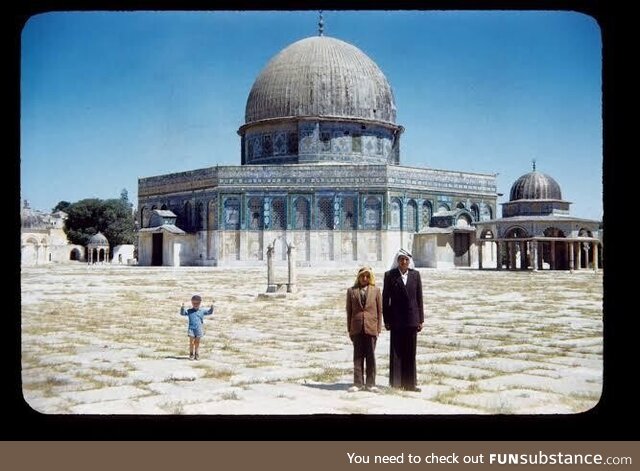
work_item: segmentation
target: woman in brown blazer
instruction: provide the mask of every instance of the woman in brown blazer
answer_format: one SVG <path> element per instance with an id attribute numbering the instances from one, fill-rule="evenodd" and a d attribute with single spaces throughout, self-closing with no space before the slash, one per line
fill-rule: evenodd
<path id="1" fill-rule="evenodd" d="M 347 290 L 346 302 L 347 324 L 348 333 L 353 343 L 354 351 L 354 385 L 349 388 L 350 392 L 358 391 L 364 388 L 374 392 L 378 391 L 375 382 L 376 367 L 375 360 L 375 349 L 377 338 L 381 331 L 383 323 L 382 310 L 382 297 L 380 289 L 375 286 L 375 279 L 373 271 L 370 267 L 363 267 L 358 272 L 355 284 Z M 363 375 L 365 361 L 366 363 L 366 384 Z"/>

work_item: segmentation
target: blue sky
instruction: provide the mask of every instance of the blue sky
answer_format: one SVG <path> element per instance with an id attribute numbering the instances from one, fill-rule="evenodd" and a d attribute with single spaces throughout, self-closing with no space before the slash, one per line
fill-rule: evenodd
<path id="1" fill-rule="evenodd" d="M 236 131 L 243 122 L 246 99 L 254 80 L 271 57 L 294 41 L 317 34 L 318 12 L 56 12 L 31 17 L 22 33 L 21 91 L 21 195 L 36 209 L 49 210 L 60 200 L 74 201 L 88 197 L 117 198 L 125 187 L 132 201 L 137 199 L 137 178 L 219 165 L 240 165 L 240 141 Z M 401 165 L 498 174 L 499 203 L 507 200 L 511 183 L 531 169 L 531 160 L 536 158 L 538 170 L 554 177 L 561 186 L 564 198 L 573 202 L 572 215 L 602 219 L 601 35 L 596 20 L 576 12 L 532 12 L 326 11 L 324 33 L 356 45 L 379 65 L 393 88 L 398 111 L 397 122 L 405 127 L 401 148 Z"/>

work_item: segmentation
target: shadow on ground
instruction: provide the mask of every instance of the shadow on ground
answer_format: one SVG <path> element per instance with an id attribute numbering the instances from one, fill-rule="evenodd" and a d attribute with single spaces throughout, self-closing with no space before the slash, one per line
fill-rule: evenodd
<path id="1" fill-rule="evenodd" d="M 321 384 L 314 384 L 304 383 L 303 386 L 310 387 L 316 389 L 336 391 L 346 391 L 353 385 L 350 383 L 343 383 Z"/>

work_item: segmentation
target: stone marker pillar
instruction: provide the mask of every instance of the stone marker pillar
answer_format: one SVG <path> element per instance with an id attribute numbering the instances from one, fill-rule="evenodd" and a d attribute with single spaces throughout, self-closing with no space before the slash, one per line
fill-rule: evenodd
<path id="1" fill-rule="evenodd" d="M 297 291 L 297 282 L 296 259 L 296 248 L 293 241 L 287 246 L 288 266 L 288 279 L 287 292 L 294 293 Z"/>
<path id="2" fill-rule="evenodd" d="M 533 271 L 538 271 L 538 242 L 536 241 L 532 241 L 531 244 L 532 257 L 532 261 Z"/>
<path id="3" fill-rule="evenodd" d="M 267 292 L 276 292 L 276 287 L 274 281 L 274 271 L 273 260 L 275 240 L 273 244 L 268 245 L 267 250 Z"/>

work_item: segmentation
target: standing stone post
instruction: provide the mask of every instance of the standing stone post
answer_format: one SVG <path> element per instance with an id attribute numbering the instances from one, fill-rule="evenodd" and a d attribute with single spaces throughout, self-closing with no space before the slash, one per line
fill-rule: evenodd
<path id="1" fill-rule="evenodd" d="M 533 271 L 538 271 L 538 242 L 534 240 L 534 241 L 531 242 Z"/>
<path id="2" fill-rule="evenodd" d="M 276 287 L 274 281 L 274 274 L 273 257 L 274 253 L 275 239 L 274 242 L 268 245 L 267 250 L 267 292 L 276 292 Z"/>
<path id="3" fill-rule="evenodd" d="M 287 292 L 291 293 L 295 293 L 297 290 L 297 282 L 296 259 L 296 248 L 293 241 L 287 246 L 288 266 L 288 279 Z"/>

